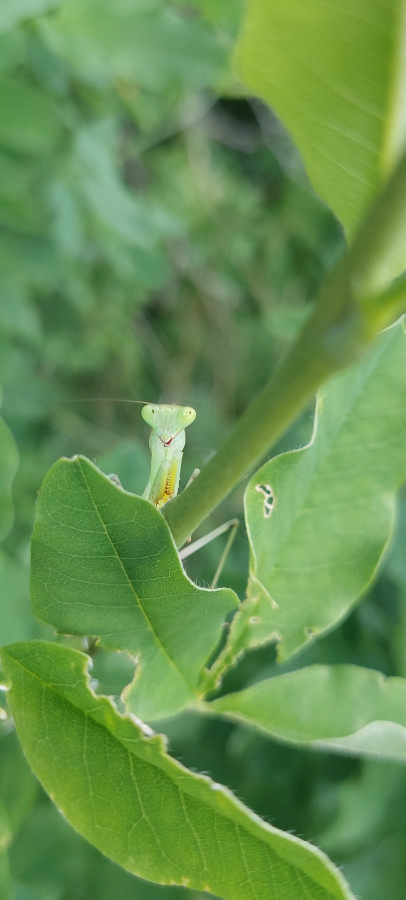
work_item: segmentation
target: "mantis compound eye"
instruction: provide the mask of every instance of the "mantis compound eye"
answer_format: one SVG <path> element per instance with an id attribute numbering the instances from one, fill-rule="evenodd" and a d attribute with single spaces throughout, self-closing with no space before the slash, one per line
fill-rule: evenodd
<path id="1" fill-rule="evenodd" d="M 148 404 L 142 408 L 141 413 L 143 419 L 150 427 L 154 427 L 156 417 L 157 413 L 157 407 L 151 404 Z"/>
<path id="2" fill-rule="evenodd" d="M 180 417 L 183 428 L 190 424 L 195 420 L 196 416 L 196 412 L 193 408 L 189 407 L 184 407 L 180 412 Z"/>

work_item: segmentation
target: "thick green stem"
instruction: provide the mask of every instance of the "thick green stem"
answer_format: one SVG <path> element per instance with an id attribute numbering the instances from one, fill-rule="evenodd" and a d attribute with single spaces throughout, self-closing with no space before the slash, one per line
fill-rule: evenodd
<path id="1" fill-rule="evenodd" d="M 332 374 L 358 358 L 379 329 L 395 318 L 406 305 L 406 283 L 399 279 L 397 290 L 384 292 L 388 303 L 382 303 L 376 296 L 369 300 L 381 288 L 382 256 L 389 259 L 392 247 L 391 236 L 399 247 L 399 229 L 406 235 L 406 155 L 371 209 L 351 248 L 344 256 L 328 279 L 318 298 L 314 311 L 295 344 L 273 377 L 248 407 L 224 444 L 185 491 L 162 510 L 179 547 L 194 530 L 271 448 L 309 401 L 323 381 Z"/>
<path id="2" fill-rule="evenodd" d="M 389 180 L 375 201 L 361 226 L 351 247 L 348 252 L 348 258 L 354 292 L 358 298 L 366 298 L 386 290 L 388 283 L 406 267 L 406 154 L 404 154 Z M 365 314 L 369 315 L 366 307 Z"/>
<path id="3" fill-rule="evenodd" d="M 287 427 L 308 402 L 322 381 L 337 368 L 335 352 L 330 356 L 315 335 L 311 335 L 308 328 L 269 383 L 256 397 L 236 424 L 227 440 L 183 493 L 163 510 L 178 546 L 182 545 L 187 538 L 239 481 L 248 472 L 255 466 L 283 433 Z"/>
<path id="4" fill-rule="evenodd" d="M 360 301 L 367 313 L 369 322 L 375 332 L 389 325 L 404 312 L 406 303 L 406 271 L 379 294 L 365 297 Z"/>

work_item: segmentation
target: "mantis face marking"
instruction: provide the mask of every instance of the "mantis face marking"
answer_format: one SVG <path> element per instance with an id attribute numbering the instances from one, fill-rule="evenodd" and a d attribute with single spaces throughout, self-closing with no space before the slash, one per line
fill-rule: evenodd
<path id="1" fill-rule="evenodd" d="M 142 408 L 141 413 L 144 420 L 151 428 L 150 444 L 151 456 L 151 470 L 149 480 L 143 496 L 151 500 L 159 510 L 169 500 L 177 494 L 185 439 L 185 428 L 195 420 L 197 414 L 193 408 L 174 405 L 158 404 L 160 405 L 148 404 Z"/>

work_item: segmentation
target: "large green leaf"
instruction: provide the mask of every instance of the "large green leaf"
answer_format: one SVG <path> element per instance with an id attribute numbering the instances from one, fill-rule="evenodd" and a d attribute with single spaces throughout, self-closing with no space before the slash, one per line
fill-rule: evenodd
<path id="1" fill-rule="evenodd" d="M 225 588 L 212 590 L 196 587 L 184 573 L 169 529 L 163 517 L 150 502 L 120 489 L 85 458 L 77 457 L 72 460 L 59 460 L 48 473 L 41 488 L 32 543 L 32 600 L 35 614 L 64 633 L 99 636 L 105 648 L 128 650 L 139 658 L 135 682 L 127 693 L 127 701 L 134 712 L 142 718 L 154 718 L 174 712 L 193 699 L 201 669 L 218 642 L 224 615 L 239 602 L 233 591 Z"/>
<path id="2" fill-rule="evenodd" d="M 337 900 L 352 897 L 343 878 L 322 853 L 289 834 L 285 834 L 263 822 L 245 807 L 225 788 L 206 777 L 190 772 L 166 754 L 163 738 L 143 729 L 132 718 L 119 715 L 107 698 L 97 698 L 88 687 L 85 674 L 86 656 L 54 643 L 32 642 L 12 645 L 0 652 L 11 688 L 8 697 L 20 739 L 31 766 L 57 805 L 77 830 L 107 855 L 134 873 L 163 884 L 175 883 L 213 893 L 227 900 Z"/>
<path id="3" fill-rule="evenodd" d="M 237 55 L 239 69 L 243 79 L 254 91 L 267 100 L 289 129 L 303 157 L 314 186 L 340 219 L 349 233 L 353 232 L 405 145 L 404 87 L 405 79 L 404 56 L 405 37 L 403 0 L 391 0 L 383 3 L 378 0 L 343 0 L 334 4 L 323 0 L 273 0 L 272 4 L 259 0 L 249 0 L 245 24 Z M 406 256 L 403 251 L 403 267 L 406 263 Z"/>
<path id="4" fill-rule="evenodd" d="M 391 534 L 394 516 L 394 493 L 406 476 L 406 337 L 402 321 L 378 337 L 372 349 L 360 364 L 331 380 L 319 396 L 313 438 L 306 448 L 281 455 L 266 463 L 249 482 L 245 500 L 247 528 L 251 547 L 251 559 L 247 607 L 242 609 L 233 630 L 240 631 L 238 640 L 253 645 L 272 639 L 279 641 L 279 658 L 287 658 L 315 636 L 340 621 L 367 586 L 373 577 Z M 245 634 L 241 637 L 243 616 Z"/>
<path id="5" fill-rule="evenodd" d="M 2 419 L 0 417 L 0 538 L 1 540 L 10 529 L 13 517 L 13 508 L 11 490 L 12 483 L 18 464 L 18 456 L 16 446 L 9 430 Z"/>
<path id="6" fill-rule="evenodd" d="M 406 762 L 406 680 L 401 678 L 387 678 L 378 672 L 350 665 L 315 665 L 259 682 L 244 690 L 223 696 L 207 704 L 207 708 L 258 728 L 271 736 L 284 741 L 308 745 L 333 751 Z"/>

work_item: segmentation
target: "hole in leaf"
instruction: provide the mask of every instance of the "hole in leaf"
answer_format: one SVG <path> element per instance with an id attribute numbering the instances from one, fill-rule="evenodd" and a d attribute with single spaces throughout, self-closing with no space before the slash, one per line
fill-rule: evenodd
<path id="1" fill-rule="evenodd" d="M 263 505 L 263 512 L 264 518 L 269 518 L 273 510 L 274 498 L 272 489 L 269 484 L 258 484 L 255 489 L 260 493 L 262 493 L 264 498 Z"/>

